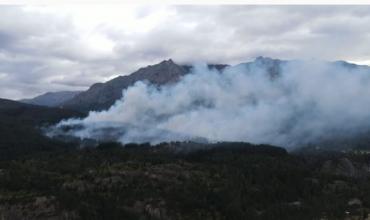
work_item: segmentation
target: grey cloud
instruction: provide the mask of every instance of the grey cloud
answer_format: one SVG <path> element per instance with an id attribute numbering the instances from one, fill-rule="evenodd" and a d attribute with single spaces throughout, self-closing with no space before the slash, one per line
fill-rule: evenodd
<path id="1" fill-rule="evenodd" d="M 87 41 L 88 34 L 82 33 L 75 23 L 74 17 L 35 11 L 20 7 L 0 6 L 0 72 L 7 75 L 1 78 L 0 97 L 15 98 L 29 97 L 50 90 L 55 91 L 62 88 L 77 90 L 85 89 L 94 82 L 103 81 L 113 76 L 129 74 L 140 67 L 171 58 L 180 63 L 190 63 L 197 61 L 233 64 L 246 61 L 260 55 L 285 59 L 310 58 L 333 60 L 370 60 L 370 6 L 238 6 L 170 6 L 166 9 L 172 12 L 159 24 L 146 32 L 132 32 L 123 26 L 99 23 L 92 34 L 99 33 L 113 42 L 113 50 L 109 53 L 102 53 L 94 49 Z M 154 6 L 143 6 L 134 14 L 139 19 L 149 17 L 158 9 Z M 32 87 L 24 86 L 31 82 Z M 109 10 L 108 7 L 101 10 Z"/>
<path id="2" fill-rule="evenodd" d="M 340 6 L 268 6 L 220 6 L 216 7 L 202 6 L 179 6 L 175 8 L 178 16 L 168 19 L 165 23 L 142 36 L 137 36 L 136 46 L 131 49 L 133 56 L 137 50 L 141 55 L 143 50 L 154 51 L 161 51 L 164 57 L 170 56 L 181 62 L 191 62 L 196 59 L 211 62 L 221 62 L 236 63 L 259 55 L 263 55 L 289 59 L 296 58 L 312 58 L 333 60 L 338 59 L 357 60 L 370 58 L 363 55 L 368 51 L 368 36 L 370 32 L 366 25 L 370 10 L 367 6 L 344 7 Z"/>

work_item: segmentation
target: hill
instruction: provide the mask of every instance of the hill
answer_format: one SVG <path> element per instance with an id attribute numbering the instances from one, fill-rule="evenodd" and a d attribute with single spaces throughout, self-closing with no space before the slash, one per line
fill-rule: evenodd
<path id="1" fill-rule="evenodd" d="M 104 83 L 97 83 L 93 85 L 86 91 L 80 93 L 71 99 L 66 101 L 59 106 L 63 108 L 71 109 L 83 112 L 87 112 L 93 110 L 103 110 L 107 109 L 114 104 L 115 101 L 121 98 L 123 94 L 123 90 L 139 81 L 144 81 L 157 86 L 174 83 L 181 79 L 181 77 L 187 74 L 191 71 L 192 67 L 191 65 L 178 65 L 170 59 L 169 60 L 165 60 L 157 64 L 141 68 L 130 75 L 120 76 Z M 212 69 L 222 70 L 229 66 L 222 64 L 209 64 L 208 67 Z"/>
<path id="2" fill-rule="evenodd" d="M 30 99 L 24 99 L 18 101 L 21 102 L 29 104 L 44 106 L 52 107 L 56 107 L 78 95 L 82 91 L 62 91 L 58 92 L 48 92 L 46 93 Z"/>
<path id="3" fill-rule="evenodd" d="M 73 117 L 80 117 L 84 114 L 70 110 L 55 108 L 51 108 L 27 104 L 4 99 L 0 99 L 0 160 L 11 158 L 16 156 L 49 149 L 63 145 L 42 135 L 41 131 L 41 127 L 50 124 L 55 123 L 63 119 Z"/>
<path id="4" fill-rule="evenodd" d="M 69 91 L 55 92 L 49 92 L 31 99 L 24 99 L 19 101 L 26 103 L 52 107 L 59 107 L 83 112 L 87 112 L 93 110 L 98 111 L 107 109 L 122 97 L 123 90 L 139 81 L 145 81 L 151 84 L 158 86 L 177 82 L 183 76 L 190 73 L 193 67 L 192 65 L 180 65 L 169 59 L 156 64 L 141 68 L 131 74 L 123 76 L 119 76 L 113 79 L 103 83 L 94 83 L 88 90 L 73 92 Z M 246 71 L 256 67 L 264 69 L 269 73 L 272 79 L 280 74 L 282 66 L 289 62 L 300 62 L 297 60 L 288 61 L 263 57 L 257 57 L 254 61 L 242 63 L 232 66 L 225 64 L 209 64 L 208 68 L 222 71 L 226 68 L 241 68 Z M 336 61 L 331 64 L 340 65 L 349 69 L 356 69 L 360 68 L 365 69 L 369 69 L 369 66 L 358 65 L 342 61 Z"/>
<path id="5" fill-rule="evenodd" d="M 181 77 L 187 73 L 186 69 L 181 66 L 176 64 L 171 60 L 167 60 L 157 64 L 142 68 L 131 74 L 126 76 L 120 76 L 104 83 L 97 83 L 91 86 L 88 90 L 77 95 L 70 100 L 62 104 L 61 107 L 80 111 L 101 110 L 109 108 L 114 102 L 122 97 L 122 91 L 135 83 L 135 82 L 142 81 L 147 81 L 155 85 L 161 85 L 178 81 Z"/>

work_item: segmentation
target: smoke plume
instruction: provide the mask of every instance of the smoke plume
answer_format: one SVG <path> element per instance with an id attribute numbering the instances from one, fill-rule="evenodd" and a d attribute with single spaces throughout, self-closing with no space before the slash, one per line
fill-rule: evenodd
<path id="1" fill-rule="evenodd" d="M 143 82 L 139 82 L 123 91 L 123 98 L 115 103 L 109 110 L 100 112 L 91 112 L 85 119 L 71 119 L 60 122 L 50 131 L 50 135 L 64 134 L 100 140 L 115 140 L 123 143 L 136 142 L 148 142 L 155 143 L 167 141 L 199 140 L 216 141 L 245 141 L 255 143 L 264 143 L 283 146 L 290 148 L 316 142 L 329 137 L 354 135 L 370 128 L 370 72 L 368 67 L 350 65 L 342 62 L 298 61 L 280 62 L 276 72 L 257 60 L 252 63 L 239 65 L 227 68 L 221 72 L 214 69 L 208 69 L 206 65 L 198 64 L 194 66 L 191 73 L 184 76 L 180 82 L 160 87 L 156 87 Z M 62 129 L 66 127 L 71 129 Z"/>

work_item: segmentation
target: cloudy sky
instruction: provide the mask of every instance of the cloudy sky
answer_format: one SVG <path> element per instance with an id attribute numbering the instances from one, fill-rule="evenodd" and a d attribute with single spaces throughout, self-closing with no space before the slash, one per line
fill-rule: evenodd
<path id="1" fill-rule="evenodd" d="M 108 80 L 118 75 L 126 75 L 141 67 L 170 58 L 179 63 L 189 63 L 197 61 L 234 64 L 250 60 L 261 55 L 284 59 L 307 59 L 346 60 L 362 64 L 370 64 L 370 6 L 209 6 L 131 5 L 100 5 L 12 6 L 0 6 L 0 97 L 15 99 L 30 97 L 49 91 L 74 90 L 84 90 L 94 83 Z"/>

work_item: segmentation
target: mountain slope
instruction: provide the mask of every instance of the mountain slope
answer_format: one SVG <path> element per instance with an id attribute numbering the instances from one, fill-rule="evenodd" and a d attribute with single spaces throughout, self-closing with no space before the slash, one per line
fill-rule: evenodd
<path id="1" fill-rule="evenodd" d="M 29 104 L 44 106 L 53 107 L 59 106 L 61 104 L 71 99 L 80 93 L 82 92 L 80 91 L 63 91 L 59 92 L 48 92 L 46 93 L 30 99 L 23 99 L 18 101 Z"/>
<path id="2" fill-rule="evenodd" d="M 63 119 L 73 117 L 79 117 L 83 115 L 74 111 L 55 108 L 51 108 L 21 103 L 14 101 L 4 99 L 0 99 L 0 160 L 5 159 L 13 158 L 20 155 L 24 155 L 35 152 L 53 149 L 61 146 L 62 144 L 43 136 L 39 128 L 44 125 L 55 123 Z"/>
<path id="3" fill-rule="evenodd" d="M 176 82 L 184 75 L 189 72 L 183 67 L 174 63 L 172 60 L 166 60 L 158 64 L 149 66 L 142 68 L 131 74 L 126 76 L 120 76 L 105 83 L 97 83 L 91 86 L 88 90 L 77 95 L 72 99 L 60 105 L 61 107 L 80 111 L 84 112 L 92 110 L 101 110 L 109 108 L 114 102 L 122 97 L 122 91 L 135 83 L 139 81 L 147 81 L 152 84 L 157 85 L 161 85 Z"/>
<path id="4" fill-rule="evenodd" d="M 170 59 L 157 64 L 144 67 L 129 75 L 117 77 L 104 83 L 97 83 L 93 85 L 86 91 L 80 93 L 71 99 L 61 104 L 60 107 L 85 112 L 96 110 L 98 111 L 107 109 L 114 104 L 114 102 L 122 97 L 123 90 L 139 81 L 145 81 L 158 86 L 170 83 L 175 83 L 183 76 L 191 72 L 193 65 L 179 65 L 175 63 Z M 271 77 L 275 77 L 280 70 L 281 66 L 286 61 L 262 57 L 258 57 L 254 61 L 246 63 L 242 63 L 236 66 L 244 66 L 247 68 L 251 68 L 257 66 L 264 68 L 271 74 Z M 222 71 L 226 68 L 232 68 L 232 66 L 225 64 L 208 64 L 208 68 Z"/>
<path id="5" fill-rule="evenodd" d="M 77 116 L 82 116 L 82 114 L 75 111 L 63 109 L 46 107 L 28 104 L 18 102 L 10 100 L 4 99 L 0 99 L 0 122 L 8 122 L 6 121 L 14 122 L 20 122 L 26 125 L 42 125 L 45 123 L 55 123 L 59 121 L 64 118 L 67 118 Z"/>
<path id="6" fill-rule="evenodd" d="M 59 107 L 85 112 L 96 110 L 98 111 L 107 109 L 115 103 L 115 101 L 121 98 L 123 90 L 139 81 L 145 81 L 158 86 L 176 82 L 183 76 L 191 72 L 193 65 L 179 65 L 175 63 L 170 59 L 157 64 L 144 67 L 129 75 L 117 77 L 104 83 L 97 83 L 93 85 L 86 91 L 80 93 L 71 99 L 59 105 Z M 241 63 L 237 65 L 233 66 L 222 64 L 209 64 L 207 68 L 222 71 L 226 68 L 239 68 L 243 71 L 247 72 L 252 71 L 257 68 L 267 73 L 271 79 L 278 77 L 281 73 L 284 65 L 291 62 L 302 62 L 298 60 L 291 60 L 289 61 L 269 58 L 261 56 L 250 62 Z M 368 69 L 368 66 L 362 66 L 342 61 L 330 62 L 334 65 L 339 65 L 345 68 L 353 69 L 361 68 Z"/>

